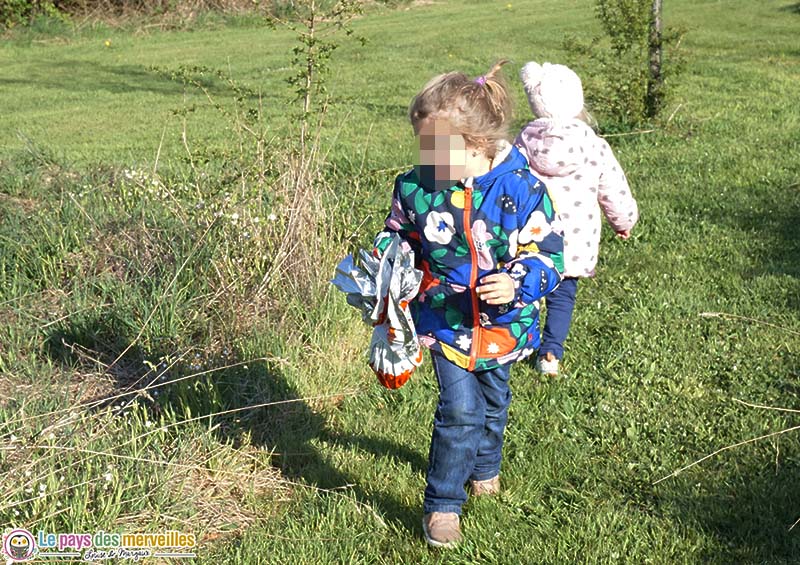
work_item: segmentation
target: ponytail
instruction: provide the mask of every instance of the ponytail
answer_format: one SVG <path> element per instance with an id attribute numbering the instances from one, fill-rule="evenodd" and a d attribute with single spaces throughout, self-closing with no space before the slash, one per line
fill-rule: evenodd
<path id="1" fill-rule="evenodd" d="M 456 130 L 460 132 L 469 146 L 481 151 L 489 157 L 494 157 L 498 143 L 502 140 L 508 140 L 508 124 L 511 118 L 512 110 L 511 100 L 505 80 L 499 70 L 509 61 L 504 59 L 494 64 L 487 73 L 473 79 L 462 73 L 453 72 L 440 75 L 431 79 L 413 100 L 409 110 L 409 118 L 415 129 L 418 122 L 429 117 L 443 116 L 447 118 Z"/>

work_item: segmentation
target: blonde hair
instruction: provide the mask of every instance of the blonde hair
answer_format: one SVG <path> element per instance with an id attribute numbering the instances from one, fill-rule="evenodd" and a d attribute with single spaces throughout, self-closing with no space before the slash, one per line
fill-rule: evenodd
<path id="1" fill-rule="evenodd" d="M 414 98 L 409 109 L 409 116 L 412 126 L 416 129 L 419 122 L 430 117 L 445 117 L 455 129 L 462 135 L 469 146 L 481 151 L 489 158 L 493 158 L 499 141 L 508 139 L 508 124 L 511 118 L 512 108 L 511 101 L 505 79 L 498 71 L 508 60 L 500 60 L 484 75 L 471 80 L 465 73 L 452 72 L 439 75 L 430 80 Z"/>

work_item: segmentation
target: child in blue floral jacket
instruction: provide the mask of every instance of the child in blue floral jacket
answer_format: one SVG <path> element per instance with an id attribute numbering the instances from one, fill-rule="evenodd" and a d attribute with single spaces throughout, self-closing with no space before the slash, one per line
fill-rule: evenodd
<path id="1" fill-rule="evenodd" d="M 419 296 L 410 304 L 420 341 L 430 349 L 440 392 L 434 423 L 423 509 L 423 526 L 428 544 L 449 548 L 461 539 L 459 517 L 466 498 L 465 483 L 470 480 L 473 496 L 498 492 L 502 442 L 511 395 L 508 384 L 509 364 L 533 354 L 539 345 L 538 300 L 556 288 L 561 279 L 563 239 L 552 202 L 544 185 L 529 170 L 524 156 L 507 141 L 507 123 L 512 113 L 507 88 L 498 72 L 503 61 L 474 81 L 462 73 L 449 73 L 433 78 L 413 100 L 409 113 L 420 151 L 414 169 L 396 178 L 390 215 L 375 242 L 375 255 L 380 255 L 396 232 L 414 252 L 423 275 Z"/>

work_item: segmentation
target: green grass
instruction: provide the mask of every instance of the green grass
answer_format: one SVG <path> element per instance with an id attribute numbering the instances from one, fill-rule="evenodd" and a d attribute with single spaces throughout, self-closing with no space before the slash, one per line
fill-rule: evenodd
<path id="1" fill-rule="evenodd" d="M 794 2 L 669 2 L 666 19 L 689 28 L 684 43 L 688 65 L 671 102 L 672 121 L 655 132 L 610 138 L 640 203 L 642 218 L 628 243 L 605 233 L 597 279 L 582 282 L 564 364 L 568 377 L 542 384 L 526 364 L 512 370 L 513 399 L 504 452 L 504 493 L 494 500 L 469 501 L 464 513 L 465 544 L 448 553 L 428 550 L 421 537 L 420 512 L 436 388 L 429 362 L 398 392 L 382 390 L 364 362 L 369 332 L 324 280 L 339 255 L 369 242 L 387 209 L 392 172 L 410 163 L 412 138 L 404 117 L 409 99 L 433 73 L 453 68 L 479 75 L 495 58 L 510 57 L 519 124 L 529 116 L 515 72 L 529 58 L 564 60 L 563 33 L 596 33 L 589 2 L 451 2 L 372 12 L 355 24 L 369 47 L 345 41 L 335 53 L 328 87 L 334 99 L 322 140 L 329 155 L 324 223 L 307 237 L 320 252 L 315 281 L 288 277 L 264 295 L 254 294 L 283 221 L 278 172 L 269 168 L 264 192 L 250 179 L 244 187 L 225 165 L 237 164 L 236 132 L 200 94 L 147 70 L 151 66 L 206 65 L 263 89 L 265 120 L 278 136 L 291 130 L 287 86 L 292 34 L 241 25 L 139 35 L 121 31 L 19 33 L 0 46 L 0 407 L 1 521 L 35 529 L 130 531 L 174 527 L 200 535 L 199 563 L 570 563 L 795 563 L 800 499 L 795 481 L 800 465 L 797 432 L 729 450 L 657 485 L 653 482 L 721 447 L 798 424 L 793 413 L 745 407 L 734 400 L 797 409 L 800 372 L 800 145 L 796 102 L 799 16 Z M 134 383 L 186 378 L 121 408 L 78 409 L 75 404 L 118 394 Z M 185 161 L 180 110 L 186 106 L 188 146 L 210 160 L 193 172 Z M 210 93 L 234 108 L 222 81 L 209 80 Z M 151 173 L 163 134 L 158 175 Z M 269 404 L 211 418 L 207 414 Z M 124 168 L 147 172 L 128 179 Z M 278 145 L 271 159 L 283 163 Z"/>

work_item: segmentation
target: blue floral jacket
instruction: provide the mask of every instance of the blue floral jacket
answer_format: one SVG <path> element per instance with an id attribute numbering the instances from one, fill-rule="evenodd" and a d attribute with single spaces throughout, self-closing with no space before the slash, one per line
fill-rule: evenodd
<path id="1" fill-rule="evenodd" d="M 494 160 L 503 160 L 486 174 L 444 190 L 434 191 L 421 185 L 415 170 L 399 175 L 395 182 L 391 211 L 385 222 L 385 229 L 376 236 L 374 253 L 379 256 L 389 243 L 392 233 L 398 233 L 414 250 L 418 267 L 424 272 L 419 294 L 410 306 L 421 343 L 467 370 L 486 370 L 522 359 L 534 352 L 539 345 L 539 299 L 556 288 L 563 272 L 563 239 L 557 214 L 544 184 L 530 172 L 524 156 L 514 147 L 507 146 Z M 485 275 L 504 271 L 516 282 L 515 300 L 506 305 L 490 305 L 480 300 L 475 290 Z"/>

